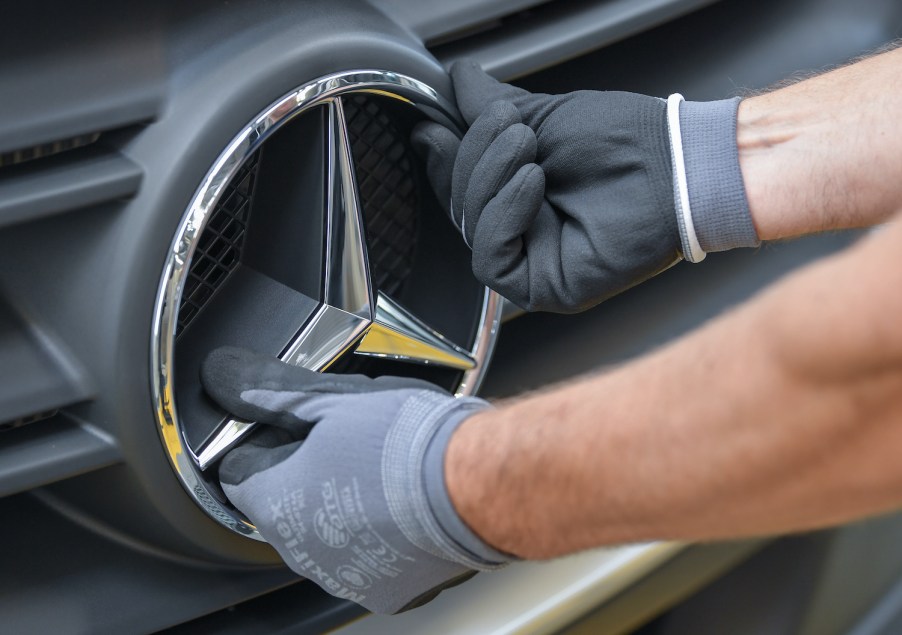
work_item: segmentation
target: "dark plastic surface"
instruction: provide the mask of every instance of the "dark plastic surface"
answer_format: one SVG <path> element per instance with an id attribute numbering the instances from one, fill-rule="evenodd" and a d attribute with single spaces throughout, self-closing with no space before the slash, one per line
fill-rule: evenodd
<path id="1" fill-rule="evenodd" d="M 128 633 L 149 633 L 194 618 L 201 612 L 211 612 L 256 595 L 297 582 L 296 576 L 284 570 L 218 568 L 196 561 L 166 559 L 165 554 L 137 541 L 116 542 L 119 537 L 101 524 L 92 524 L 89 530 L 51 511 L 35 499 L 25 496 L 4 499 L 4 524 L 0 552 L 6 574 L 0 580 L 0 621 L 4 634 L 46 633 L 96 635 L 122 635 Z M 306 601 L 317 603 L 321 592 L 311 589 Z"/>
<path id="2" fill-rule="evenodd" d="M 29 415 L 50 410 L 89 398 L 93 393 L 92 383 L 84 370 L 61 345 L 50 337 L 26 316 L 0 301 L 0 385 L 0 423 L 4 423 Z"/>
<path id="3" fill-rule="evenodd" d="M 483 33 L 432 48 L 433 53 L 446 64 L 463 57 L 476 59 L 488 72 L 500 78 L 508 79 L 521 76 L 583 54 L 625 38 L 712 3 L 717 0 L 596 0 L 589 2 L 582 0 L 559 0 L 544 5 L 531 12 L 528 17 Z"/>
<path id="4" fill-rule="evenodd" d="M 550 0 L 458 0 L 451 2 L 444 0 L 372 0 L 372 4 L 384 11 L 395 20 L 411 29 L 417 36 L 426 42 L 470 29 L 477 29 L 496 20 L 544 3 Z"/>
<path id="5" fill-rule="evenodd" d="M 866 53 L 902 35 L 902 4 L 893 0 L 868 0 L 862 3 L 850 3 L 845 0 L 760 0 L 753 8 L 736 0 L 721 0 L 711 7 L 549 70 L 523 79 L 522 84 L 527 89 L 560 92 L 577 89 L 626 90 L 661 96 L 679 92 L 688 100 L 710 100 L 745 94 L 762 89 L 787 78 L 821 71 Z"/>
<path id="6" fill-rule="evenodd" d="M 5 4 L 2 11 L 4 34 L 0 42 L 0 84 L 3 94 L 0 104 L 0 152 L 21 149 L 37 144 L 70 138 L 82 134 L 108 130 L 154 118 L 163 104 L 166 75 L 159 3 L 122 3 L 109 0 L 93 0 L 77 7 L 60 2 L 52 6 L 42 3 L 18 2 Z"/>
<path id="7" fill-rule="evenodd" d="M 133 195 L 139 187 L 142 175 L 139 167 L 118 153 L 91 147 L 73 151 L 54 157 L 3 169 L 0 173 L 0 227 L 98 204 Z"/>
<path id="8" fill-rule="evenodd" d="M 246 635 L 250 633 L 265 633 L 273 635 L 307 635 L 311 633 L 325 633 L 350 621 L 367 615 L 366 611 L 358 605 L 326 595 L 306 584 L 294 584 L 273 592 L 179 626 L 168 631 L 169 635 Z"/>
<path id="9" fill-rule="evenodd" d="M 248 265 L 299 292 L 318 300 L 322 295 L 323 229 L 325 225 L 326 151 L 324 145 L 328 113 L 325 108 L 318 108 L 295 119 L 270 139 L 263 147 L 255 186 L 243 259 Z"/>
<path id="10" fill-rule="evenodd" d="M 61 413 L 49 419 L 37 422 L 9 431 L 0 433 L 0 498 L 108 466 L 122 459 L 114 440 L 92 426 L 75 421 L 71 416 Z"/>

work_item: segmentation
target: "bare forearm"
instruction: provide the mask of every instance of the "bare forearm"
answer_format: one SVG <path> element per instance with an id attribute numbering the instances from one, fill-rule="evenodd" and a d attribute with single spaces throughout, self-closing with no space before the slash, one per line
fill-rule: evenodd
<path id="1" fill-rule="evenodd" d="M 650 539 L 703 540 L 806 529 L 883 511 L 902 504 L 902 463 L 896 460 L 902 443 L 902 317 L 902 224 L 898 223 L 843 254 L 799 273 L 737 310 L 664 349 L 611 372 L 513 402 L 465 422 L 452 439 L 446 457 L 446 477 L 452 500 L 466 522 L 484 539 L 499 548 L 524 557 L 550 557 L 593 546 Z M 744 100 L 739 110 L 738 137 L 741 167 L 757 235 L 766 240 L 882 222 L 902 207 L 902 137 L 897 132 L 902 93 L 890 89 L 902 80 L 902 50 L 897 50 L 772 93 Z"/>
<path id="2" fill-rule="evenodd" d="M 902 401 L 902 332 L 898 327 L 902 310 L 902 224 L 897 223 L 853 249 L 795 275 L 753 301 L 661 351 L 603 375 L 510 403 L 466 422 L 450 442 L 445 473 L 452 499 L 466 522 L 489 543 L 523 557 L 544 558 L 599 545 L 651 539 L 707 540 L 817 527 L 902 505 Z"/>
<path id="3" fill-rule="evenodd" d="M 773 92 L 746 99 L 740 105 L 738 116 L 738 141 L 741 167 L 754 223 L 760 239 L 767 240 L 791 237 L 821 231 L 872 225 L 881 222 L 894 212 L 902 194 L 902 137 L 898 129 L 902 107 L 902 47 Z"/>

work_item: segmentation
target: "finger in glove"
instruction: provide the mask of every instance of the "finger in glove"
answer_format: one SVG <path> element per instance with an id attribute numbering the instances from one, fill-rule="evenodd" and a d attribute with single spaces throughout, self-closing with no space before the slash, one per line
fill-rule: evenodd
<path id="1" fill-rule="evenodd" d="M 222 483 L 232 485 L 239 485 L 252 475 L 270 468 L 289 458 L 300 446 L 303 441 L 294 439 L 287 431 L 283 429 L 265 425 L 254 431 L 248 439 L 225 455 L 220 463 L 219 470 L 219 478 Z"/>
<path id="2" fill-rule="evenodd" d="M 201 381 L 205 390 L 220 406 L 241 419 L 276 425 L 301 433 L 309 429 L 312 423 L 297 417 L 290 408 L 306 395 L 367 393 L 408 388 L 442 391 L 437 386 L 418 379 L 385 376 L 374 379 L 361 375 L 342 375 L 317 372 L 283 362 L 275 358 L 236 347 L 221 347 L 211 352 L 201 365 Z M 268 394 L 271 398 L 266 400 L 267 408 L 256 398 L 261 394 Z"/>
<path id="3" fill-rule="evenodd" d="M 491 282 L 494 288 L 506 298 L 526 309 L 530 303 L 528 286 L 529 274 L 529 264 L 524 243 L 526 235 L 544 204 L 545 178 L 542 170 L 537 164 L 528 164 L 521 167 L 497 195 L 486 204 L 475 230 L 472 263 L 474 274 L 484 284 Z"/>
<path id="4" fill-rule="evenodd" d="M 468 245 L 473 245 L 475 231 L 482 212 L 487 205 L 524 165 L 533 164 L 536 158 L 537 144 L 534 132 L 523 124 L 515 123 L 502 132 L 487 148 L 477 163 L 467 189 L 462 210 L 464 234 Z"/>
<path id="5" fill-rule="evenodd" d="M 461 142 L 454 166 L 451 189 L 452 217 L 459 229 L 465 224 L 464 211 L 466 194 L 478 162 L 492 144 L 505 130 L 522 121 L 519 112 L 509 102 L 496 102 L 490 106 L 469 129 Z"/>
<path id="6" fill-rule="evenodd" d="M 425 121 L 417 124 L 411 134 L 411 141 L 416 152 L 425 163 L 427 176 L 439 203 L 444 211 L 450 215 L 451 187 L 452 173 L 460 144 L 460 140 L 456 134 L 447 128 L 437 123 L 430 121 Z"/>

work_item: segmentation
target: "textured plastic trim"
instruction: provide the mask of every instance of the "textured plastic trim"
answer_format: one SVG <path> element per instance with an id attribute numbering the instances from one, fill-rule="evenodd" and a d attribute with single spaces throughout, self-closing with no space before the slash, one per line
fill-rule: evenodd
<path id="1" fill-rule="evenodd" d="M 7 422 L 54 409 L 91 398 L 94 394 L 92 384 L 85 371 L 64 347 L 29 318 L 0 301 L 0 386 L 0 422 Z"/>
<path id="2" fill-rule="evenodd" d="M 545 0 L 456 0 L 452 3 L 445 0 L 370 0 L 373 4 L 401 23 L 405 24 L 418 36 L 428 41 L 453 36 L 469 29 L 479 30 L 493 21 L 505 18 L 549 1 Z"/>
<path id="3" fill-rule="evenodd" d="M 530 18 L 507 27 L 493 30 L 432 49 L 433 53 L 445 63 L 464 57 L 476 59 L 491 75 L 504 79 L 521 76 L 612 43 L 712 3 L 717 0 L 610 0 L 587 3 L 580 0 L 566 0 L 547 4 L 536 9 Z"/>
<path id="4" fill-rule="evenodd" d="M 108 466 L 122 460 L 119 451 L 113 440 L 93 426 L 78 423 L 64 414 L 58 414 L 53 418 L 18 429 L 0 434 L 0 498 Z"/>
<path id="5" fill-rule="evenodd" d="M 9 25 L 0 44 L 0 53 L 4 62 L 0 68 L 0 85 L 4 88 L 0 105 L 0 152 L 13 151 L 83 135 L 97 133 L 157 118 L 165 98 L 167 63 L 160 30 L 165 15 L 164 3 L 135 2 L 124 12 L 116 0 L 96 0 L 88 6 L 57 2 L 50 5 L 24 2 L 6 3 L 3 9 L 3 23 Z"/>
<path id="6" fill-rule="evenodd" d="M 95 205 L 133 195 L 138 191 L 142 178 L 142 171 L 134 162 L 115 152 L 98 150 L 92 148 L 72 152 L 64 156 L 56 157 L 8 169 L 0 183 L 0 228 L 21 222 L 25 222 L 68 211 Z"/>

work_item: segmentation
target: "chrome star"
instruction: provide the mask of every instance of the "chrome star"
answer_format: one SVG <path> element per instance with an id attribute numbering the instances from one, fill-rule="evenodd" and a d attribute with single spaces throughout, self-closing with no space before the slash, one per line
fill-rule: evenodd
<path id="1" fill-rule="evenodd" d="M 357 354 L 468 371 L 474 369 L 476 362 L 469 353 L 445 338 L 384 294 L 375 292 L 372 285 L 364 231 L 363 219 L 342 98 L 338 96 L 327 101 L 324 107 L 329 111 L 327 133 L 327 208 L 325 234 L 324 293 L 318 308 L 300 329 L 298 334 L 280 356 L 283 361 L 317 371 L 324 371 L 339 358 L 352 350 Z M 255 423 L 228 419 L 216 431 L 209 442 L 194 456 L 201 470 L 207 469 L 252 430 Z"/>

